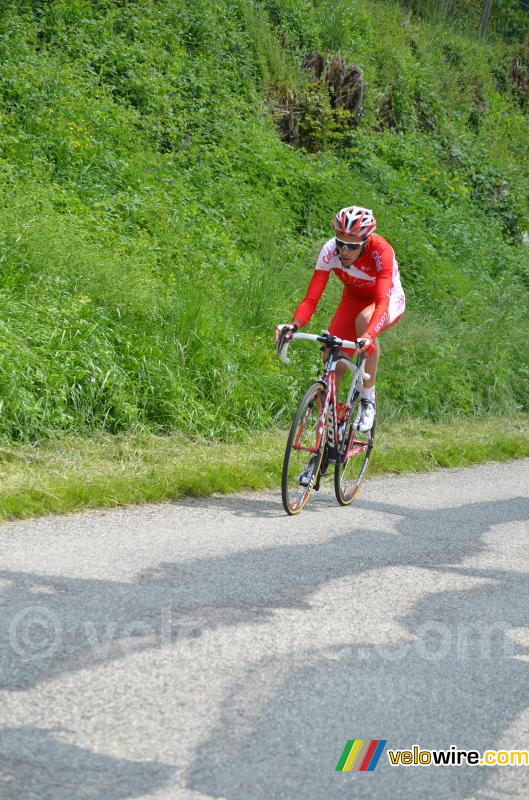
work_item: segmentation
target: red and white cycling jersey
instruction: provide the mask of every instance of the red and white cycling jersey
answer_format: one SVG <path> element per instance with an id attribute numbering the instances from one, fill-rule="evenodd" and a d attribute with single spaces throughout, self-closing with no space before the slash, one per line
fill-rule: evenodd
<path id="1" fill-rule="evenodd" d="M 365 299 L 365 307 L 375 302 L 375 308 L 365 334 L 374 339 L 378 333 L 398 318 L 405 310 L 405 297 L 401 283 L 398 265 L 393 248 L 384 238 L 374 233 L 369 236 L 364 252 L 353 265 L 343 266 L 336 249 L 334 236 L 324 244 L 319 254 L 313 276 L 304 299 L 298 307 L 294 315 L 303 326 L 309 321 L 327 284 L 330 273 L 333 272 L 345 286 L 343 300 L 347 294 L 358 303 Z"/>

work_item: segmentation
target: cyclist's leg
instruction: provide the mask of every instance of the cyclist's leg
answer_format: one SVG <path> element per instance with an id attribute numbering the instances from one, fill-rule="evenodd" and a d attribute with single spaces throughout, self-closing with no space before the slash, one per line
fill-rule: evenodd
<path id="1" fill-rule="evenodd" d="M 337 363 L 335 371 L 335 377 L 336 393 L 338 394 L 339 389 L 341 385 L 344 375 L 347 370 L 346 364 L 341 363 Z M 329 355 L 329 351 L 325 348 L 322 353 L 322 359 L 325 364 L 328 359 Z M 352 351 L 343 349 L 345 350 L 340 351 L 347 355 L 351 355 Z M 340 336 L 340 338 L 350 338 L 345 336 Z M 333 333 L 333 335 L 339 336 L 339 334 Z"/>
<path id="2" fill-rule="evenodd" d="M 346 290 L 343 293 L 340 303 L 334 315 L 329 327 L 329 332 L 333 335 L 337 336 L 342 339 L 355 340 L 357 336 L 355 321 L 365 306 L 365 299 L 358 297 Z M 338 363 L 335 373 L 337 396 L 344 376 L 347 371 L 347 366 L 343 363 Z M 345 348 L 341 351 L 350 358 L 353 354 L 353 350 L 349 348 Z"/>
<path id="3" fill-rule="evenodd" d="M 360 406 L 354 422 L 355 429 L 362 432 L 371 431 L 375 422 L 376 412 L 376 401 L 375 386 L 380 354 L 380 344 L 377 337 L 374 341 L 375 351 L 366 358 L 365 371 L 369 377 L 365 378 L 360 393 Z M 404 295 L 400 289 L 391 293 L 388 307 L 387 318 L 383 330 L 396 323 L 404 311 L 405 301 Z M 365 332 L 370 322 L 375 309 L 375 303 L 371 303 L 358 314 L 355 321 L 357 336 L 361 337 Z"/>
<path id="4" fill-rule="evenodd" d="M 380 355 L 380 344 L 378 338 L 374 339 L 375 352 L 366 358 L 365 370 L 370 377 L 364 380 L 364 388 L 369 389 L 375 386 L 377 372 Z M 365 307 L 356 317 L 355 322 L 356 336 L 360 338 L 367 328 L 371 319 L 376 305 L 374 303 Z"/>
<path id="5" fill-rule="evenodd" d="M 404 313 L 405 307 L 405 296 L 401 289 L 391 292 L 388 308 L 388 318 L 381 332 L 387 329 L 398 322 Z M 378 337 L 374 341 L 376 351 L 366 359 L 365 371 L 369 374 L 370 378 L 364 381 L 364 387 L 367 389 L 373 388 L 375 384 L 380 356 L 380 345 Z M 357 336 L 359 337 L 364 333 L 368 326 L 375 309 L 375 304 L 373 303 L 361 310 L 356 317 L 355 323 Z"/>

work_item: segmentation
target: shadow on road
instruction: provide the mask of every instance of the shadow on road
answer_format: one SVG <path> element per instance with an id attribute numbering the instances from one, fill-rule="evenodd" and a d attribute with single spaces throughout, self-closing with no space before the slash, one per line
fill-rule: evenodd
<path id="1" fill-rule="evenodd" d="M 282 508 L 280 491 L 271 496 L 260 496 L 246 493 L 242 494 L 214 495 L 205 499 L 181 498 L 175 504 L 179 506 L 184 506 L 190 508 L 217 508 L 228 512 L 234 516 L 245 518 L 285 518 L 286 513 Z M 339 507 L 328 475 L 319 493 L 313 492 L 310 501 L 303 510 L 303 516 L 318 514 L 322 509 L 332 505 L 339 511 Z"/>
<path id="2" fill-rule="evenodd" d="M 311 596 L 328 582 L 374 568 L 395 566 L 446 567 L 456 565 L 481 551 L 480 537 L 491 525 L 529 519 L 529 498 L 519 498 L 506 501 L 470 504 L 459 507 L 432 511 L 370 502 L 368 507 L 390 513 L 397 518 L 398 535 L 378 530 L 353 530 L 320 543 L 291 544 L 241 551 L 218 557 L 163 563 L 140 574 L 134 582 L 76 579 L 32 573 L 0 570 L 0 689 L 24 690 L 47 678 L 124 656 L 141 649 L 178 644 L 179 640 L 200 636 L 205 630 L 268 621 L 277 608 L 310 608 Z"/>
<path id="3" fill-rule="evenodd" d="M 482 535 L 493 525 L 529 520 L 529 497 L 509 500 L 470 504 L 455 508 L 428 510 L 364 501 L 363 507 L 389 513 L 396 519 L 391 531 L 352 530 L 320 543 L 286 544 L 186 562 L 162 563 L 141 573 L 135 581 L 82 580 L 24 572 L 0 571 L 0 690 L 23 691 L 60 674 L 93 667 L 144 648 L 175 647 L 201 636 L 207 630 L 268 622 L 278 609 L 310 609 L 312 596 L 329 582 L 375 568 L 410 567 L 460 572 L 487 581 L 468 591 L 442 593 L 426 596 L 400 623 L 428 649 L 428 637 L 439 636 L 437 629 L 419 630 L 424 620 L 440 623 L 456 642 L 460 621 L 523 627 L 527 622 L 527 573 L 463 568 L 462 562 L 482 552 Z M 383 657 L 378 648 L 340 648 L 323 652 L 304 652 L 282 667 L 292 673 L 251 709 L 252 731 L 240 740 L 244 725 L 229 713 L 234 701 L 227 698 L 222 723 L 199 752 L 191 777 L 191 788 L 232 800 L 329 796 L 329 777 L 347 738 L 388 738 L 390 746 L 407 747 L 419 741 L 424 746 L 494 747 L 504 729 L 528 704 L 525 692 L 529 671 L 526 662 L 502 656 L 505 634 L 492 632 L 490 655 L 482 659 L 471 635 L 466 655 L 430 659 L 413 647 L 402 654 L 390 647 Z M 479 787 L 484 771 L 461 767 L 455 778 L 453 770 L 439 771 L 439 790 L 399 795 L 399 786 L 422 786 L 424 770 L 391 770 L 397 797 L 448 797 L 459 786 Z M 256 665 L 250 678 L 239 677 L 233 691 L 239 698 L 259 696 L 259 684 L 250 692 L 249 681 L 261 681 L 265 672 L 275 675 L 274 660 Z M 336 775 L 332 798 L 360 797 L 356 785 Z M 461 712 L 469 719 L 468 740 L 459 740 Z M 166 774 L 164 765 L 153 765 L 153 781 Z M 345 609 L 344 624 L 354 625 L 354 609 Z M 40 732 L 28 733 L 29 740 L 39 742 Z M 361 797 L 381 796 L 369 793 L 364 782 Z M 115 771 L 109 760 L 101 775 Z M 483 703 L 484 686 L 490 702 Z M 107 797 L 135 797 L 125 793 Z"/>
<path id="4" fill-rule="evenodd" d="M 60 740 L 61 731 L 24 727 L 15 729 L 2 729 L 0 741 L 0 797 L 4 800 L 113 800 L 142 797 L 164 785 L 175 772 L 172 767 L 152 761 L 134 762 L 95 753 Z"/>

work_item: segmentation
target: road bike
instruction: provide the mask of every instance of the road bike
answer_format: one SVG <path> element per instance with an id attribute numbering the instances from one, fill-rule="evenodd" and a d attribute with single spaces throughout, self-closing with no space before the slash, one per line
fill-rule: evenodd
<path id="1" fill-rule="evenodd" d="M 374 444 L 375 425 L 367 432 L 359 432 L 354 426 L 359 408 L 359 396 L 363 380 L 370 378 L 365 371 L 365 356 L 356 355 L 356 362 L 341 352 L 342 348 L 358 350 L 357 342 L 343 340 L 324 331 L 321 335 L 297 332 L 292 334 L 292 339 L 283 343 L 278 353 L 285 365 L 290 363 L 287 353 L 292 340 L 305 340 L 322 344 L 328 354 L 321 377 L 309 387 L 299 405 L 291 426 L 284 457 L 282 473 L 282 503 L 288 515 L 296 515 L 304 508 L 313 490 L 319 490 L 321 477 L 326 473 L 330 465 L 334 463 L 334 487 L 337 500 L 341 505 L 348 506 L 357 494 L 366 471 Z M 345 402 L 337 402 L 335 374 L 336 368 L 341 361 L 353 373 Z"/>

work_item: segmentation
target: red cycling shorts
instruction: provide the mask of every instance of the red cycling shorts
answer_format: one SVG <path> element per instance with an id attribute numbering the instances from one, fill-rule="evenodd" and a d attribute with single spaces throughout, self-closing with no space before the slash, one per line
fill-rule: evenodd
<path id="1" fill-rule="evenodd" d="M 374 301 L 359 294 L 344 290 L 340 303 L 330 323 L 329 330 L 331 334 L 343 339 L 356 340 L 358 336 L 356 329 L 356 317 L 367 307 L 374 304 Z M 405 296 L 401 289 L 391 292 L 388 308 L 388 318 L 382 330 L 386 330 L 399 321 L 405 311 Z M 351 355 L 354 351 L 349 348 L 344 348 L 342 352 Z"/>

